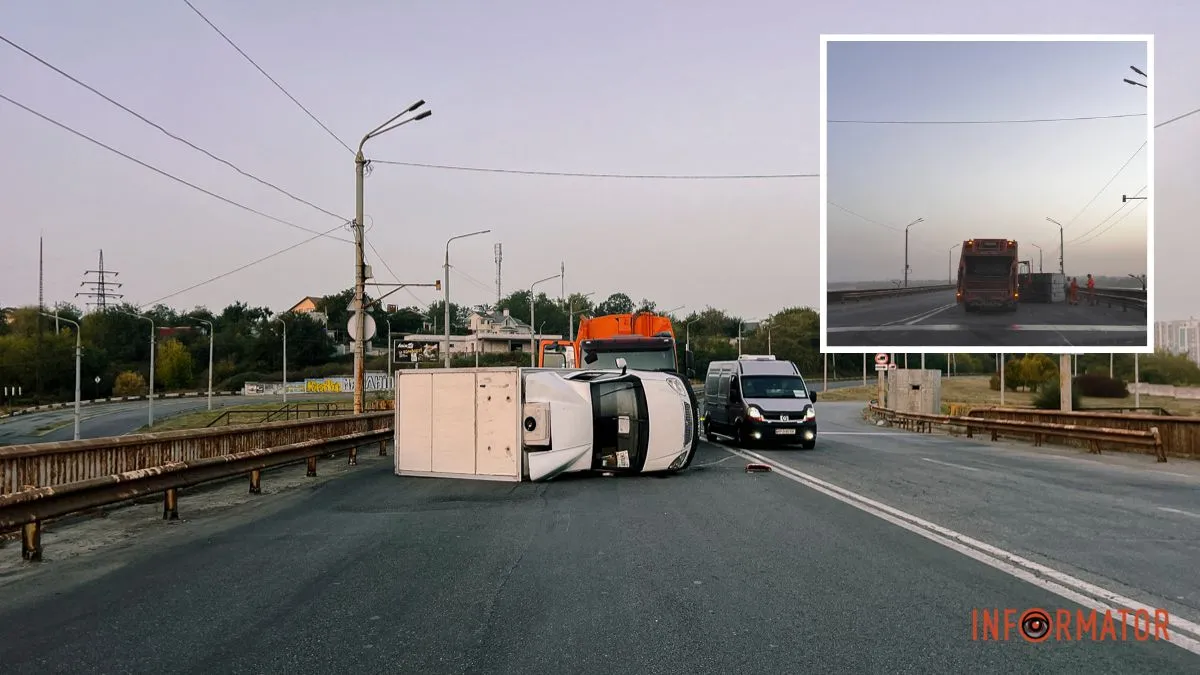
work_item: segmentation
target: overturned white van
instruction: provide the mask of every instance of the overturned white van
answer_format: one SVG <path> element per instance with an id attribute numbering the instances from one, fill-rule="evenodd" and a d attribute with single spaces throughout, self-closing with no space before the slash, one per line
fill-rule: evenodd
<path id="1" fill-rule="evenodd" d="M 698 444 L 696 399 L 688 383 L 677 373 L 618 370 L 573 370 L 506 367 L 502 368 L 462 368 L 398 371 L 396 379 L 395 470 L 398 475 L 513 481 L 544 481 L 564 473 L 594 471 L 622 474 L 679 471 L 689 467 Z"/>

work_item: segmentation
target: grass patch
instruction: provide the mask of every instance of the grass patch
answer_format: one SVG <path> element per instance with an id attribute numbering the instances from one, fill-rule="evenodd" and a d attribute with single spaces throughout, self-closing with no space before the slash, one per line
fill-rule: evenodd
<path id="1" fill-rule="evenodd" d="M 942 405 L 957 404 L 968 407 L 1000 406 L 1000 392 L 991 390 L 988 376 L 962 376 L 941 379 Z M 1200 415 L 1200 400 L 1191 400 L 1143 395 L 1139 398 L 1142 407 L 1160 407 L 1174 415 L 1191 416 Z M 868 401 L 876 397 L 878 392 L 877 383 L 864 387 L 860 386 L 836 389 L 825 392 L 818 392 L 819 401 Z M 1087 397 L 1081 398 L 1081 408 L 1111 408 L 1123 405 L 1134 406 L 1134 398 L 1131 394 L 1127 399 L 1095 398 Z M 1005 407 L 1032 407 L 1035 394 L 1028 392 L 1018 392 L 1006 391 L 1004 397 Z"/>
<path id="2" fill-rule="evenodd" d="M 284 406 L 282 402 L 276 401 L 235 406 L 229 406 L 209 411 L 202 411 L 177 415 L 157 421 L 153 427 L 143 426 L 133 433 L 145 433 L 204 428 L 219 418 L 224 417 L 211 428 L 218 428 L 229 425 L 261 423 L 268 413 L 281 410 Z M 294 408 L 298 405 L 302 411 L 316 403 L 338 403 L 339 407 L 349 411 L 353 406 L 352 400 L 342 396 L 333 397 L 306 398 L 302 401 L 288 404 Z M 305 413 L 301 412 L 301 419 L 305 419 Z M 279 420 L 285 419 L 281 414 Z"/>

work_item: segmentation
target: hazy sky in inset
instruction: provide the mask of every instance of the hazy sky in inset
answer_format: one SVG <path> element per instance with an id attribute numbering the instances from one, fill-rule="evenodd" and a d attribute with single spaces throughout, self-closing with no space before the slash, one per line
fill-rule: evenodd
<path id="1" fill-rule="evenodd" d="M 1049 271 L 1058 271 L 1059 229 L 1047 216 L 1064 224 L 1065 272 L 1073 276 L 1142 274 L 1147 270 L 1147 209 L 1137 201 L 1122 206 L 1121 194 L 1134 195 L 1148 185 L 1147 89 L 1124 84 L 1122 78 L 1143 79 L 1128 67 L 1148 68 L 1146 42 L 876 42 L 830 41 L 828 48 L 828 228 L 830 282 L 903 278 L 904 226 L 918 218 L 924 219 L 909 230 L 910 279 L 948 278 L 953 246 L 973 237 L 1017 239 L 1022 258 Z M 832 123 L 836 120 L 952 121 L 1041 119 L 1141 113 L 1144 117 L 1046 123 L 931 125 L 916 124 L 870 125 Z M 1128 165 L 1094 202 L 1088 203 L 1127 161 Z"/>
<path id="2" fill-rule="evenodd" d="M 437 2 L 433 3 L 193 0 L 198 7 L 348 144 L 417 98 L 427 99 L 434 116 L 371 142 L 368 157 L 412 162 L 572 172 L 711 174 L 817 173 L 819 169 L 819 36 L 823 33 L 893 32 L 1156 32 L 1159 121 L 1200 105 L 1191 68 L 1200 55 L 1190 27 L 1200 25 L 1200 4 L 1158 2 L 1136 10 L 1111 0 L 966 3 L 920 2 L 799 3 L 780 0 L 684 3 Z M 401 280 L 428 283 L 440 275 L 445 239 L 489 226 L 494 234 L 453 244 L 453 300 L 475 304 L 494 299 L 493 243 L 504 243 L 504 292 L 556 273 L 565 260 L 568 291 L 623 292 L 656 300 L 660 307 L 721 307 L 750 318 L 787 306 L 819 304 L 819 189 L 817 180 L 667 181 L 540 177 L 376 165 L 366 187 L 368 238 Z M 37 236 L 46 237 L 46 301 L 71 300 L 102 247 L 129 300 L 147 303 L 307 239 L 308 233 L 244 212 L 154 174 L 0 101 L 0 220 L 5 264 L 0 267 L 0 306 L 37 302 Z M 344 218 L 353 215 L 353 158 L 180 2 L 62 1 L 0 5 L 0 33 L 195 143 Z M 339 221 L 292 201 L 165 137 L 1 43 L 0 92 L 179 176 L 273 215 L 322 232 Z M 325 238 L 169 299 L 174 306 L 223 305 L 238 299 L 283 310 L 305 295 L 336 292 L 352 283 L 353 248 Z M 1159 130 L 1157 232 L 1160 271 L 1182 280 L 1191 265 L 1188 224 L 1198 208 L 1200 114 Z M 1128 64 L 1118 58 L 1110 102 L 1033 100 L 1023 112 L 1034 115 L 1127 112 L 1145 92 L 1119 83 Z M 1097 189 L 1138 142 L 1109 140 L 1091 168 L 1081 169 L 1078 155 L 1063 164 L 1088 175 L 1081 192 Z M 1159 315 L 1194 312 L 1185 283 L 1160 284 Z M 890 223 L 916 208 L 894 202 L 876 211 L 858 195 L 846 194 L 847 207 Z M 1067 220 L 1091 195 L 1073 195 L 1047 207 Z M 394 280 L 374 251 L 367 251 L 380 282 Z M 1032 203 L 1051 188 L 1020 186 L 1019 197 Z M 1093 128 L 1115 133 L 1137 123 L 1103 122 Z M 914 261 L 914 269 L 937 269 L 937 257 Z M 1089 213 L 1071 228 L 1081 232 L 1097 220 Z M 414 293 L 428 303 L 437 294 L 422 288 Z"/>

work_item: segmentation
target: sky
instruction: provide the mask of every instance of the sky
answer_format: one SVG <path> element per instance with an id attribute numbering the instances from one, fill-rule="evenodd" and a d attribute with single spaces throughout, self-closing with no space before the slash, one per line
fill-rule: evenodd
<path id="1" fill-rule="evenodd" d="M 1036 270 L 1059 271 L 1060 229 L 1046 218 L 1061 222 L 1065 271 L 1072 276 L 1122 276 L 1147 273 L 1148 265 L 1147 210 L 1143 202 L 1121 202 L 1122 195 L 1142 195 L 1149 182 L 1147 89 L 1123 83 L 1122 78 L 1144 81 L 1129 66 L 1148 72 L 1147 42 L 830 41 L 827 54 L 827 126 L 828 270 L 831 283 L 903 278 L 905 227 L 918 218 L 924 219 L 908 229 L 909 279 L 948 279 L 962 241 L 974 238 L 1016 239 L 1019 253 Z M 840 120 L 992 121 L 1139 114 L 1135 117 L 1043 123 L 931 125 L 927 124 L 850 125 Z"/>
<path id="2" fill-rule="evenodd" d="M 1190 66 L 1200 60 L 1200 48 L 1187 27 L 1200 25 L 1200 4 L 1164 1 L 1137 8 L 1104 0 L 1056 2 L 873 2 L 805 4 L 781 0 L 675 3 L 441 2 L 437 3 L 193 0 L 194 4 L 347 145 L 419 98 L 434 115 L 369 142 L 366 157 L 377 160 L 364 188 L 369 260 L 379 282 L 431 283 L 440 276 L 446 238 L 485 228 L 493 232 L 452 244 L 451 301 L 467 304 L 495 301 L 493 244 L 503 243 L 503 293 L 566 269 L 566 291 L 653 298 L 663 308 L 713 305 L 752 319 L 795 305 L 818 306 L 820 285 L 819 181 L 814 177 L 743 180 L 665 180 L 536 176 L 385 165 L 380 160 L 519 170 L 638 174 L 819 174 L 819 38 L 822 33 L 1005 32 L 1156 33 L 1158 121 L 1200 106 Z M 221 306 L 239 300 L 283 311 L 304 296 L 337 292 L 353 283 L 353 246 L 328 237 L 302 243 L 354 216 L 353 156 L 180 1 L 57 2 L 0 4 L 0 34 L 198 146 L 334 214 L 302 205 L 165 136 L 8 46 L 0 43 L 0 93 L 211 192 L 300 227 L 284 225 L 169 180 L 0 100 L 0 218 L 5 264 L 0 266 L 0 306 L 37 302 L 37 237 L 45 237 L 45 301 L 73 301 L 101 248 L 131 302 Z M 1182 279 L 1192 258 L 1184 231 L 1200 203 L 1200 163 L 1189 150 L 1200 143 L 1200 114 L 1160 129 L 1155 190 L 1157 263 L 1164 278 Z M 1125 139 L 1098 153 L 1082 192 L 1045 207 L 1069 220 L 1138 143 Z M 1179 282 L 1159 285 L 1158 318 L 1196 314 L 1193 295 Z M 915 207 L 875 207 L 866 196 L 844 193 L 845 206 L 873 219 L 900 224 Z M 1082 100 L 1069 114 L 1125 112 L 1141 90 L 1116 88 L 1105 105 Z M 287 252 L 184 293 L 190 287 L 291 246 Z M 392 295 L 402 303 L 435 300 L 432 288 Z M 1057 114 L 1065 104 L 1049 100 L 1014 112 Z M 1091 211 L 1068 231 L 1091 228 Z M 914 261 L 914 269 L 937 268 L 934 259 Z M 1132 225 L 1132 216 L 1093 247 Z M 1096 126 L 1115 134 L 1124 122 Z M 922 212 L 933 230 L 935 211 Z M 538 290 L 560 291 L 555 281 Z"/>

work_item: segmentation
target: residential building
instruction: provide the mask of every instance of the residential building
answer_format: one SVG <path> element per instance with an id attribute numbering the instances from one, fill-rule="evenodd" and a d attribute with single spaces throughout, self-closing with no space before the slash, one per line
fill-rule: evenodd
<path id="1" fill-rule="evenodd" d="M 1155 336 L 1154 345 L 1156 349 L 1161 350 L 1174 354 L 1184 354 L 1193 362 L 1200 364 L 1200 319 L 1190 318 L 1186 320 L 1166 321 L 1159 321 L 1155 323 Z"/>

